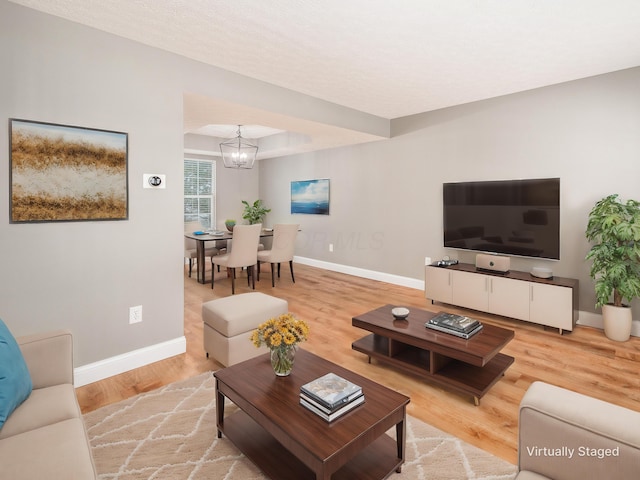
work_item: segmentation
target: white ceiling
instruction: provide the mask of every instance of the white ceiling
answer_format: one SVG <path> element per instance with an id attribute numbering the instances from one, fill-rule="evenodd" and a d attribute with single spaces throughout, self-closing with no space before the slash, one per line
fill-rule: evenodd
<path id="1" fill-rule="evenodd" d="M 219 125 L 209 124 L 195 130 L 191 133 L 202 135 L 212 136 L 225 139 L 236 138 L 239 130 L 242 137 L 248 139 L 258 139 L 272 135 L 284 133 L 284 130 L 258 125 Z"/>
<path id="2" fill-rule="evenodd" d="M 245 0 L 12 0 L 17 3 L 302 93 L 377 116 L 390 119 L 531 89 L 632 67 L 640 65 L 640 0 Z M 260 123 L 212 118 L 195 122 L 188 118 L 190 112 L 185 107 L 185 131 L 193 131 L 208 124 Z"/>

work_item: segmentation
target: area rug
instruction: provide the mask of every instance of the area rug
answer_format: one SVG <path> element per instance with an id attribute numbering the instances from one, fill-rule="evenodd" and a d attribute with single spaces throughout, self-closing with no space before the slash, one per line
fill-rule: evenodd
<path id="1" fill-rule="evenodd" d="M 217 439 L 215 404 L 215 382 L 210 372 L 99 409 L 84 416 L 98 473 L 100 480 L 181 479 L 260 480 L 267 478 L 225 438 Z M 446 480 L 466 479 L 487 480 L 506 480 L 515 478 L 515 466 L 416 419 L 407 416 L 406 459 L 401 475 L 392 474 L 390 479 L 423 480 L 429 479 Z M 395 428 L 387 432 L 394 438 Z"/>

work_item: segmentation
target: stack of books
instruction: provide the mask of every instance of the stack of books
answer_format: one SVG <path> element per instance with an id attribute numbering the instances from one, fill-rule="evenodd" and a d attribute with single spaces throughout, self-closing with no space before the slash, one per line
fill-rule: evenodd
<path id="1" fill-rule="evenodd" d="M 333 421 L 364 402 L 365 398 L 361 387 L 333 373 L 329 373 L 302 386 L 300 390 L 300 404 L 329 422 Z"/>
<path id="2" fill-rule="evenodd" d="M 424 324 L 426 327 L 438 331 L 451 334 L 466 339 L 468 339 L 479 332 L 484 326 L 477 320 L 464 316 L 442 312 L 441 312 Z"/>

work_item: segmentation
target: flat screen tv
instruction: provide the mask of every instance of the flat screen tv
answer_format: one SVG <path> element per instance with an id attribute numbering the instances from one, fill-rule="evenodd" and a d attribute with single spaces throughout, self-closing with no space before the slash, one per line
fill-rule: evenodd
<path id="1" fill-rule="evenodd" d="M 518 256 L 560 260 L 560 179 L 556 178 L 519 180 L 443 183 L 443 211 L 444 247 Z"/>

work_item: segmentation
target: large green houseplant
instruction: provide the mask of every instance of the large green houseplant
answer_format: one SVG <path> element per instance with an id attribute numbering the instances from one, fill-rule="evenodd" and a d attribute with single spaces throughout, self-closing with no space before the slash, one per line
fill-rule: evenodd
<path id="1" fill-rule="evenodd" d="M 596 203 L 590 213 L 585 238 L 594 243 L 585 258 L 593 262 L 590 272 L 591 277 L 595 280 L 596 307 L 602 307 L 606 336 L 614 340 L 625 341 L 630 336 L 632 317 L 630 307 L 622 302 L 626 299 L 629 303 L 635 298 L 640 297 L 640 202 L 633 200 L 621 201 L 616 193 L 606 197 Z"/>
<path id="2" fill-rule="evenodd" d="M 254 224 L 261 223 L 265 215 L 271 211 L 263 205 L 262 200 L 258 199 L 253 204 L 249 204 L 246 200 L 242 200 L 244 207 L 243 215 L 243 219 L 248 220 L 250 224 Z"/>

